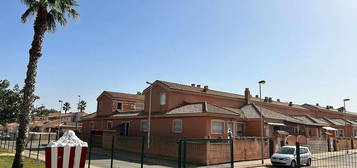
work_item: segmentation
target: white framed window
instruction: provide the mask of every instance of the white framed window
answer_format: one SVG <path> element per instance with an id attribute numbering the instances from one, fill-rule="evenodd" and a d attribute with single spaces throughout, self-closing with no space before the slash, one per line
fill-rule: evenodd
<path id="1" fill-rule="evenodd" d="M 211 130 L 212 134 L 224 134 L 224 121 L 220 120 L 211 120 Z"/>
<path id="2" fill-rule="evenodd" d="M 148 130 L 148 120 L 141 120 L 140 123 L 140 131 L 143 132 L 147 132 Z"/>
<path id="3" fill-rule="evenodd" d="M 344 130 L 340 129 L 337 131 L 337 136 L 340 137 L 344 137 Z"/>
<path id="4" fill-rule="evenodd" d="M 244 124 L 242 123 L 236 123 L 236 135 L 239 136 L 243 136 L 244 132 Z"/>
<path id="5" fill-rule="evenodd" d="M 94 121 L 90 121 L 90 129 L 95 129 L 95 126 Z"/>
<path id="6" fill-rule="evenodd" d="M 113 127 L 113 122 L 111 121 L 107 121 L 107 129 L 112 129 Z"/>
<path id="7" fill-rule="evenodd" d="M 182 131 L 182 120 L 180 119 L 174 119 L 173 122 L 172 127 L 172 131 L 175 133 L 181 133 Z"/>
<path id="8" fill-rule="evenodd" d="M 233 122 L 231 121 L 227 121 L 226 123 L 227 127 L 226 133 L 228 134 L 229 129 L 233 134 L 234 131 L 233 126 Z"/>
<path id="9" fill-rule="evenodd" d="M 165 105 L 166 103 L 166 93 L 160 93 L 160 105 Z"/>

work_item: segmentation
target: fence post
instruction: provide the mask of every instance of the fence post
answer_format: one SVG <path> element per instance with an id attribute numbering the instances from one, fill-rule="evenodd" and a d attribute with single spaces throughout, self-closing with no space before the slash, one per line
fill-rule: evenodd
<path id="1" fill-rule="evenodd" d="M 141 168 L 143 168 L 144 160 L 144 152 L 145 140 L 145 136 L 142 137 L 141 153 Z"/>
<path id="2" fill-rule="evenodd" d="M 0 142 L 0 148 L 2 148 L 2 147 L 3 139 L 2 141 L 3 137 L 3 134 L 4 132 L 1 133 Z"/>
<path id="3" fill-rule="evenodd" d="M 8 151 L 10 148 L 11 138 L 11 134 L 9 134 L 8 147 Z"/>
<path id="4" fill-rule="evenodd" d="M 49 132 L 48 137 L 48 143 L 47 144 L 51 143 L 50 142 L 51 132 Z"/>
<path id="5" fill-rule="evenodd" d="M 182 154 L 181 156 L 182 144 L 182 140 L 180 140 L 176 143 L 178 143 L 178 168 L 181 168 L 181 162 Z"/>
<path id="6" fill-rule="evenodd" d="M 13 152 L 14 147 L 16 139 L 16 133 L 14 133 L 13 138 L 12 146 L 12 150 L 11 151 Z"/>
<path id="7" fill-rule="evenodd" d="M 296 162 L 296 167 L 299 168 L 301 167 L 300 162 L 300 146 L 299 142 L 296 142 L 296 160 L 297 164 Z"/>
<path id="8" fill-rule="evenodd" d="M 39 137 L 38 145 L 37 154 L 36 160 L 38 160 L 40 150 L 41 140 L 41 135 L 43 134 L 40 134 Z"/>
<path id="9" fill-rule="evenodd" d="M 187 151 L 186 147 L 187 149 L 187 144 L 185 143 L 187 143 L 185 139 L 183 142 L 183 168 L 186 168 L 186 149 Z"/>
<path id="10" fill-rule="evenodd" d="M 90 168 L 91 156 L 92 146 L 92 142 L 93 136 L 92 138 L 93 134 L 92 136 L 93 133 L 91 131 L 90 136 L 89 150 L 88 163 L 88 168 Z"/>
<path id="11" fill-rule="evenodd" d="M 232 136 L 230 139 L 230 150 L 231 164 L 231 168 L 234 168 L 234 142 Z"/>
<path id="12" fill-rule="evenodd" d="M 31 158 L 31 154 L 32 146 L 33 134 L 31 134 L 30 145 L 29 154 L 29 158 Z"/>
<path id="13" fill-rule="evenodd" d="M 115 137 L 113 134 L 112 139 L 112 143 L 111 156 L 111 168 L 113 168 L 113 161 L 114 149 L 114 145 Z"/>

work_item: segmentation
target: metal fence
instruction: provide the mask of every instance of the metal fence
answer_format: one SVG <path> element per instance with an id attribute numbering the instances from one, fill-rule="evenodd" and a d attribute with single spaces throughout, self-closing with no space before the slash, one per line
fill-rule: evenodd
<path id="1" fill-rule="evenodd" d="M 312 167 L 324 167 L 349 168 L 353 168 L 357 167 L 357 151 L 355 141 L 353 138 L 340 138 L 334 139 L 330 138 L 328 139 L 319 139 L 312 141 L 313 140 L 308 141 L 307 145 L 301 145 L 308 147 L 312 155 Z"/>
<path id="2" fill-rule="evenodd" d="M 58 136 L 56 135 L 58 134 L 35 133 L 30 133 L 28 138 L 26 141 L 25 150 L 24 148 L 23 156 L 31 158 L 37 160 L 44 160 L 44 154 L 45 148 L 51 140 L 56 140 Z M 15 152 L 16 148 L 16 142 L 17 134 L 15 133 L 11 133 L 1 132 L 0 135 L 0 148 L 12 153 Z"/>
<path id="3" fill-rule="evenodd" d="M 98 135 L 94 133 L 82 137 L 87 140 L 89 143 L 89 151 L 87 156 L 87 160 L 88 168 L 92 166 L 98 167 L 99 165 L 102 167 L 112 167 L 110 168 L 117 167 L 144 167 L 145 151 L 145 137 L 134 137 L 114 135 Z M 130 141 L 132 143 L 126 143 Z"/>
<path id="4" fill-rule="evenodd" d="M 222 163 L 229 163 L 231 168 L 235 167 L 234 166 L 234 143 L 233 139 L 182 139 L 177 142 L 178 146 L 178 150 L 177 167 L 179 168 L 183 167 L 184 168 L 189 164 L 193 164 L 199 162 L 207 162 L 207 159 L 213 161 L 211 162 L 216 162 L 217 160 Z M 206 158 L 207 155 L 210 158 Z"/>

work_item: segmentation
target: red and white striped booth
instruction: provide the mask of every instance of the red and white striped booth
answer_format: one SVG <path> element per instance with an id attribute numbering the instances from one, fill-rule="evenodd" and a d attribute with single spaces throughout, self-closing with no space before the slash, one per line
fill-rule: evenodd
<path id="1" fill-rule="evenodd" d="M 84 168 L 85 164 L 87 151 L 88 149 L 88 145 L 87 143 L 80 140 L 71 129 L 70 131 L 66 131 L 62 137 L 56 141 L 53 141 L 49 143 L 45 150 L 45 152 L 46 168 Z"/>

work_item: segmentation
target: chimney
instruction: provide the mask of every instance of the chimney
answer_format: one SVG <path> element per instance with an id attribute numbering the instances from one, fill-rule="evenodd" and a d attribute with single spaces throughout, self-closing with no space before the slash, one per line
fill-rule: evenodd
<path id="1" fill-rule="evenodd" d="M 268 100 L 269 103 L 273 102 L 272 101 L 272 97 L 269 97 Z"/>
<path id="2" fill-rule="evenodd" d="M 255 95 L 256 98 L 259 98 L 259 95 Z"/>
<path id="3" fill-rule="evenodd" d="M 201 85 L 198 84 L 197 87 L 200 88 L 201 88 Z"/>
<path id="4" fill-rule="evenodd" d="M 249 88 L 245 88 L 244 97 L 245 95 L 246 104 L 251 104 L 250 100 L 251 98 L 251 96 Z"/>
<path id="5" fill-rule="evenodd" d="M 141 95 L 143 94 L 139 91 L 138 90 L 137 95 Z"/>
<path id="6" fill-rule="evenodd" d="M 331 107 L 328 105 L 327 104 L 326 109 L 329 109 Z"/>
<path id="7" fill-rule="evenodd" d="M 293 102 L 290 101 L 289 104 L 289 106 L 293 106 Z"/>
<path id="8" fill-rule="evenodd" d="M 319 103 L 316 103 L 316 106 L 319 106 Z"/>
<path id="9" fill-rule="evenodd" d="M 197 86 L 195 84 L 191 84 L 192 88 L 193 87 Z"/>
<path id="10" fill-rule="evenodd" d="M 277 102 L 280 102 L 280 99 L 277 99 Z"/>
<path id="11" fill-rule="evenodd" d="M 208 86 L 206 84 L 204 87 L 204 90 L 202 91 L 207 92 L 208 90 Z"/>
<path id="12" fill-rule="evenodd" d="M 265 97 L 264 100 L 264 102 L 268 102 L 268 97 Z"/>

